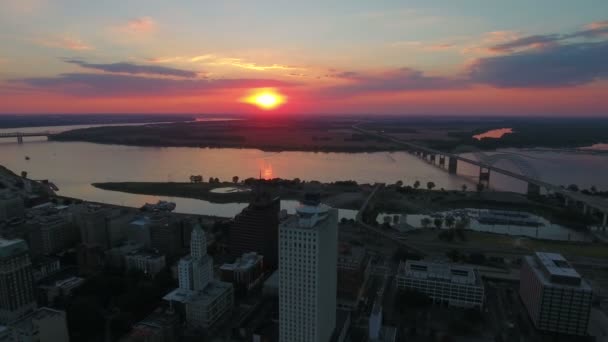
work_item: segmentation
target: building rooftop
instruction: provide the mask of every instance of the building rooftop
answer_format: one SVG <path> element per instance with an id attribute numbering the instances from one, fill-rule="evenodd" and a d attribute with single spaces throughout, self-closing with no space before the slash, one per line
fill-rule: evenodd
<path id="1" fill-rule="evenodd" d="M 131 222 L 130 223 L 131 225 L 138 226 L 142 227 L 147 225 L 150 223 L 150 219 L 148 217 L 144 216 L 145 217 L 141 217 L 137 218 Z"/>
<path id="2" fill-rule="evenodd" d="M 555 253 L 536 252 L 533 256 L 526 257 L 528 263 L 544 284 L 579 287 L 588 288 L 589 286 L 580 275 L 561 254 Z"/>
<path id="3" fill-rule="evenodd" d="M 461 284 L 476 285 L 480 285 L 481 283 L 478 275 L 474 268 L 467 266 L 445 263 L 437 263 L 422 261 L 415 261 L 409 260 L 406 262 L 399 265 L 398 276 L 403 276 L 441 281 Z"/>
<path id="4" fill-rule="evenodd" d="M 65 316 L 65 312 L 56 310 L 46 307 L 42 307 L 37 309 L 28 315 L 10 324 L 12 327 L 24 331 L 30 331 L 34 328 L 33 324 L 33 320 L 41 320 L 46 318 L 59 317 Z"/>
<path id="5" fill-rule="evenodd" d="M 317 201 L 305 200 L 296 208 L 296 214 L 289 217 L 280 223 L 282 226 L 308 229 L 317 227 L 322 222 L 328 218 L 333 210 L 338 210 Z"/>
<path id="6" fill-rule="evenodd" d="M 7 239 L 0 238 L 0 258 L 4 258 L 23 253 L 28 251 L 28 247 L 25 241 L 20 239 L 7 240 Z"/>
<path id="7" fill-rule="evenodd" d="M 209 302 L 209 303 L 213 301 L 228 290 L 234 287 L 231 283 L 216 281 L 212 281 L 201 291 L 195 292 L 195 293 L 191 300 L 198 302 Z"/>
<path id="8" fill-rule="evenodd" d="M 128 253 L 126 257 L 135 257 L 149 259 L 153 259 L 164 258 L 164 255 L 160 254 L 159 252 L 155 250 L 145 249 L 138 249 L 140 250 L 135 250 Z"/>
<path id="9" fill-rule="evenodd" d="M 251 252 L 249 253 L 245 253 L 242 257 L 237 259 L 234 263 L 227 263 L 223 264 L 219 269 L 229 271 L 240 270 L 246 270 L 250 268 L 255 266 L 258 262 L 263 259 L 263 256 L 258 254 L 255 252 Z"/>
<path id="10" fill-rule="evenodd" d="M 174 301 L 182 303 L 201 302 L 211 302 L 224 293 L 229 289 L 233 287 L 231 283 L 229 283 L 218 281 L 212 281 L 201 291 L 195 291 L 184 289 L 178 288 L 163 297 L 164 300 L 170 301 Z"/>
<path id="11" fill-rule="evenodd" d="M 172 302 L 186 303 L 190 301 L 193 296 L 194 296 L 195 292 L 191 290 L 180 288 L 176 288 L 163 297 L 164 300 Z"/>

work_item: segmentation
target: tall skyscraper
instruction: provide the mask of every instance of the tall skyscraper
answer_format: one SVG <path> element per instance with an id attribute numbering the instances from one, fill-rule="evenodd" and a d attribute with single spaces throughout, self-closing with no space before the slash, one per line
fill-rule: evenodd
<path id="1" fill-rule="evenodd" d="M 254 200 L 239 214 L 235 217 L 234 222 L 230 230 L 230 254 L 236 259 L 247 253 L 256 252 L 264 256 L 264 264 L 267 269 L 273 270 L 277 269 L 278 224 L 279 226 L 280 198 L 278 197 L 272 198 L 269 194 L 257 191 Z"/>
<path id="2" fill-rule="evenodd" d="M 36 307 L 33 285 L 32 265 L 29 256 L 27 245 L 24 240 L 10 240 L 0 239 L 0 323 L 5 324 L 15 320 L 33 311 Z"/>
<path id="3" fill-rule="evenodd" d="M 282 222 L 279 228 L 279 327 L 280 341 L 301 342 L 328 342 L 333 334 L 336 322 L 337 262 L 337 237 L 338 211 L 319 202 L 319 197 L 309 195 L 297 210 L 297 214 Z"/>

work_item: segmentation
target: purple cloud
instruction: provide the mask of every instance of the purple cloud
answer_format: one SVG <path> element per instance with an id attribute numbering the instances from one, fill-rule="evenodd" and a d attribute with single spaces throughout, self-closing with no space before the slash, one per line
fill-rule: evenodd
<path id="1" fill-rule="evenodd" d="M 351 80 L 350 84 L 340 85 L 329 88 L 328 92 L 331 94 L 351 94 L 371 92 L 393 92 L 404 91 L 427 90 L 455 89 L 468 87 L 469 83 L 466 79 L 432 76 L 427 76 L 423 72 L 409 68 L 402 68 L 378 75 L 363 75 L 358 73 L 350 72 L 342 73 L 342 77 Z"/>
<path id="2" fill-rule="evenodd" d="M 137 74 L 151 75 L 170 76 L 192 78 L 196 77 L 197 75 L 196 71 L 185 70 L 168 67 L 152 65 L 141 65 L 124 62 L 105 64 L 99 64 L 89 63 L 79 60 L 67 60 L 64 62 L 78 65 L 84 68 L 116 73 Z"/>
<path id="3" fill-rule="evenodd" d="M 528 48 L 534 46 L 540 45 L 544 47 L 556 44 L 564 40 L 578 38 L 590 39 L 599 37 L 608 36 L 608 21 L 601 21 L 587 25 L 586 29 L 567 34 L 557 34 L 535 35 L 519 38 L 508 42 L 495 45 L 488 48 L 492 51 L 499 52 L 509 52 L 515 49 L 522 48 Z"/>
<path id="4" fill-rule="evenodd" d="M 539 45 L 553 44 L 564 38 L 562 36 L 554 34 L 550 34 L 548 35 L 536 35 L 519 38 L 512 41 L 492 46 L 490 50 L 498 52 L 505 52 L 510 51 L 514 49 L 528 47 L 541 44 Z"/>
<path id="5" fill-rule="evenodd" d="M 468 71 L 472 81 L 499 87 L 555 87 L 574 86 L 592 82 L 596 80 L 608 78 L 608 41 L 592 43 L 576 43 L 564 45 L 558 45 L 538 50 L 529 50 L 508 55 L 481 58 L 474 62 Z"/>
<path id="6" fill-rule="evenodd" d="M 150 96 L 181 94 L 198 94 L 211 91 L 225 89 L 268 87 L 287 87 L 294 84 L 270 79 L 178 79 L 156 78 L 118 74 L 65 73 L 54 77 L 45 77 L 18 79 L 9 82 L 23 84 L 33 87 L 77 96 L 94 97 L 117 96 L 129 96 L 133 95 Z"/>

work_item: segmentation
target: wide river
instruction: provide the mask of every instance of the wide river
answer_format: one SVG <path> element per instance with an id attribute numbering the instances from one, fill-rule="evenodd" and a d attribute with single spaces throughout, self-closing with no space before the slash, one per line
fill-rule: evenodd
<path id="1" fill-rule="evenodd" d="M 417 179 L 424 187 L 428 181 L 434 182 L 437 188 L 460 189 L 466 183 L 469 189 L 474 189 L 474 179 L 478 172 L 477 168 L 461 163 L 457 166 L 459 175 L 452 175 L 405 152 L 342 153 L 288 152 L 266 152 L 254 149 L 163 148 L 108 145 L 79 142 L 58 142 L 48 141 L 44 138 L 26 138 L 24 144 L 17 144 L 16 139 L 0 139 L 0 164 L 17 173 L 26 170 L 30 179 L 47 179 L 55 183 L 60 189 L 59 194 L 92 201 L 139 207 L 146 202 L 156 202 L 160 197 L 128 194 L 97 189 L 90 185 L 95 182 L 126 181 L 188 181 L 191 174 L 230 180 L 235 176 L 241 178 L 258 177 L 261 173 L 263 177 L 297 178 L 325 182 L 340 180 L 354 180 L 361 183 L 385 182 L 392 183 L 401 180 L 406 184 L 413 184 Z M 514 156 L 515 163 L 508 158 L 497 161 L 497 165 L 520 173 L 523 159 L 526 173 L 530 170 L 544 181 L 556 184 L 577 184 L 583 189 L 593 185 L 602 190 L 608 190 L 608 155 L 589 152 L 542 150 L 501 150 L 503 156 Z M 179 198 L 168 198 L 177 204 L 176 212 L 232 217 L 244 207 L 246 203 L 216 204 L 198 200 Z M 495 174 L 491 174 L 491 188 L 523 192 L 527 184 Z M 65 127 L 44 127 L 0 130 L 4 132 L 51 131 L 56 132 L 80 126 Z M 295 201 L 284 201 L 283 205 L 291 212 L 295 206 Z M 342 211 L 341 217 L 353 217 L 354 211 Z"/>

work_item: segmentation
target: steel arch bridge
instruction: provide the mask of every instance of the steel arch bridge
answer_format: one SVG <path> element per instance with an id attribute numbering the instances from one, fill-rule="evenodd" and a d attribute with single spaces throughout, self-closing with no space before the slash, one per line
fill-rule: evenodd
<path id="1" fill-rule="evenodd" d="M 504 161 L 515 167 L 520 174 L 534 180 L 540 180 L 540 175 L 536 169 L 526 158 L 514 153 L 502 152 L 489 154 L 473 146 L 458 146 L 452 153 L 471 153 L 477 161 L 493 166 L 502 161 Z"/>

